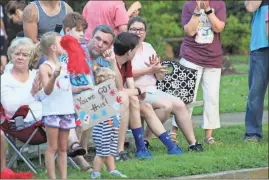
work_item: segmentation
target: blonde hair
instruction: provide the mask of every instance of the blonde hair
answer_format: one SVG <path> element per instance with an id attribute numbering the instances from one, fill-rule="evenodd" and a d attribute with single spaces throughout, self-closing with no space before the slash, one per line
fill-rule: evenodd
<path id="1" fill-rule="evenodd" d="M 7 54 L 9 59 L 12 61 L 11 55 L 14 53 L 15 49 L 18 49 L 19 47 L 23 47 L 23 48 L 31 51 L 31 54 L 34 49 L 35 49 L 35 45 L 33 41 L 29 38 L 25 37 L 21 37 L 14 39 L 11 43 L 11 44 L 8 48 Z"/>
<path id="2" fill-rule="evenodd" d="M 36 44 L 34 49 L 32 51 L 30 56 L 29 67 L 31 68 L 35 68 L 38 61 L 40 60 L 41 56 L 43 56 L 43 53 L 41 49 L 40 43 L 39 43 L 37 44 Z"/>
<path id="3" fill-rule="evenodd" d="M 46 55 L 48 54 L 48 51 L 50 47 L 56 43 L 56 37 L 59 37 L 60 35 L 59 33 L 55 32 L 48 32 L 43 35 L 42 36 L 40 40 L 40 48 L 43 54 Z"/>

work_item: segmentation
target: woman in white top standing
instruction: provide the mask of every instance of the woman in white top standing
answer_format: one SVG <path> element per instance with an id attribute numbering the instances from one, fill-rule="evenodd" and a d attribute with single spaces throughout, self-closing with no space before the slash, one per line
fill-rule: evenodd
<path id="1" fill-rule="evenodd" d="M 13 66 L 10 70 L 5 72 L 1 77 L 1 103 L 5 111 L 6 117 L 12 118 L 16 111 L 23 105 L 29 105 L 38 121 L 42 116 L 42 106 L 41 102 L 35 100 L 34 95 L 36 95 L 38 91 L 41 87 L 41 83 L 38 82 L 38 78 L 36 70 L 29 70 L 29 63 L 31 54 L 35 46 L 32 40 L 28 38 L 17 38 L 12 41 L 10 46 L 8 49 L 8 53 L 9 59 L 13 62 Z M 34 123 L 35 120 L 29 112 L 27 116 L 24 120 L 25 123 L 24 128 Z"/>
<path id="2" fill-rule="evenodd" d="M 60 179 L 67 179 L 67 149 L 68 143 L 69 129 L 76 128 L 75 119 L 75 114 L 73 100 L 69 75 L 67 71 L 66 66 L 58 61 L 58 57 L 62 54 L 63 50 L 60 44 L 61 38 L 60 34 L 53 32 L 48 32 L 41 37 L 40 44 L 42 50 L 47 59 L 40 67 L 40 75 L 42 83 L 43 90 L 45 94 L 42 99 L 43 111 L 43 116 L 42 120 L 44 123 L 46 128 L 47 140 L 48 147 L 45 155 L 47 172 L 50 179 L 56 179 L 55 170 L 54 156 L 57 150 L 58 154 L 58 166 L 60 174 Z"/>

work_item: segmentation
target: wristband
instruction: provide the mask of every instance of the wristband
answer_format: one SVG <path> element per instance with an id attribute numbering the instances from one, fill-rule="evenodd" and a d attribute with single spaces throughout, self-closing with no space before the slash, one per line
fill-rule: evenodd
<path id="1" fill-rule="evenodd" d="M 193 15 L 197 17 L 200 17 L 201 13 L 199 13 L 193 12 Z"/>
<path id="2" fill-rule="evenodd" d="M 138 92 L 138 96 L 140 96 L 142 94 L 140 88 L 136 87 L 138 88 L 136 88 Z"/>
<path id="3" fill-rule="evenodd" d="M 212 13 L 213 11 L 211 8 L 209 11 L 205 11 L 205 14 L 208 15 Z"/>

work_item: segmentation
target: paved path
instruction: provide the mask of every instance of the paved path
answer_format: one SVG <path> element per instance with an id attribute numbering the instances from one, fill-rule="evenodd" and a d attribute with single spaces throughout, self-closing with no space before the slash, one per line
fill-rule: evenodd
<path id="1" fill-rule="evenodd" d="M 268 167 L 264 168 L 259 168 L 249 169 L 245 169 L 230 171 L 218 172 L 220 173 L 206 174 L 198 175 L 181 177 L 171 178 L 175 180 L 192 179 L 268 179 Z"/>
<path id="2" fill-rule="evenodd" d="M 245 118 L 245 112 L 239 112 L 237 113 L 228 113 L 220 114 L 220 117 L 221 125 L 231 125 L 244 124 Z M 193 116 L 192 119 L 195 126 L 200 126 L 202 118 L 202 116 Z M 264 111 L 263 116 L 263 123 L 268 123 L 268 111 Z M 171 128 L 172 122 L 170 118 L 164 125 L 167 130 L 170 130 Z"/>

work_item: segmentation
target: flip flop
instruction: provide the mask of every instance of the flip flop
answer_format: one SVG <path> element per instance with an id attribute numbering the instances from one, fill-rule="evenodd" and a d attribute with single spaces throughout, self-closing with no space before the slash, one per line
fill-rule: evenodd
<path id="1" fill-rule="evenodd" d="M 86 150 L 84 149 L 83 148 L 78 142 L 75 142 L 71 144 L 70 149 L 70 150 L 67 155 L 69 156 L 67 157 L 71 157 L 73 158 L 77 156 L 81 156 L 85 154 L 86 154 Z M 78 146 L 74 148 L 73 147 L 76 143 Z"/>

